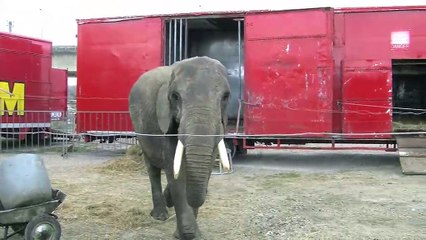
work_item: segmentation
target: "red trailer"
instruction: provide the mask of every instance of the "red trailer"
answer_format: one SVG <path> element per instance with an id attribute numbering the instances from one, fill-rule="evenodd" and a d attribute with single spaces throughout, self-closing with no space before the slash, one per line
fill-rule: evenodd
<path id="1" fill-rule="evenodd" d="M 403 131 L 413 136 L 424 134 L 426 127 L 426 29 L 423 22 L 426 17 L 426 7 L 400 7 L 396 8 L 372 8 L 340 9 L 324 8 L 299 10 L 213 13 L 199 13 L 175 15 L 143 16 L 78 20 L 77 76 L 77 131 L 82 132 L 131 132 L 132 128 L 128 113 L 127 101 L 129 90 L 140 74 L 157 66 L 168 65 L 185 58 L 203 55 L 218 59 L 227 67 L 232 93 L 228 114 L 231 121 L 227 137 L 231 140 L 229 146 L 237 151 L 256 148 L 288 148 L 290 144 L 331 143 L 331 148 L 337 149 L 337 143 L 363 143 L 386 144 L 385 149 L 392 150 L 391 146 L 413 146 L 404 139 L 397 138 L 395 132 Z M 426 164 L 416 166 L 418 172 L 426 172 Z M 426 145 L 425 139 L 416 139 L 416 143 Z"/>
<path id="2" fill-rule="evenodd" d="M 52 68 L 52 43 L 47 41 L 6 33 L 0 33 L 0 112 L 1 136 L 15 138 L 22 140 L 29 137 L 33 140 L 46 139 L 49 135 L 41 134 L 32 134 L 36 132 L 50 131 L 52 116 L 64 115 L 67 109 L 67 70 L 57 69 Z"/>

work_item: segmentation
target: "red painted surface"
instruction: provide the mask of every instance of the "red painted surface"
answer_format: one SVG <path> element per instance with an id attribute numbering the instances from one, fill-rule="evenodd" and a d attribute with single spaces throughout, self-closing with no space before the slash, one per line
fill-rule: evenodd
<path id="1" fill-rule="evenodd" d="M 413 7 L 337 9 L 319 9 L 265 12 L 201 13 L 179 15 L 180 17 L 197 16 L 245 16 L 244 71 L 245 81 L 244 134 L 293 134 L 310 132 L 319 133 L 327 133 L 324 138 L 332 133 L 355 134 L 344 138 L 367 138 L 374 139 L 391 137 L 384 134 L 392 131 L 392 59 L 426 59 L 426 30 L 425 26 L 426 6 Z M 132 84 L 141 73 L 162 64 L 163 43 L 162 38 L 162 18 L 174 17 L 178 15 L 166 15 L 148 18 L 139 17 L 84 20 L 79 21 L 78 75 L 77 110 L 82 111 L 78 117 L 80 131 L 91 130 L 129 130 L 130 123 L 126 114 L 128 92 Z M 111 127 L 106 115 L 95 114 L 91 117 L 81 113 L 85 111 L 123 111 L 121 121 L 124 127 Z M 392 43 L 392 32 L 408 33 L 409 43 Z M 357 133 L 378 133 L 371 136 L 356 136 Z"/>
<path id="2" fill-rule="evenodd" d="M 160 18 L 158 17 L 165 18 L 173 17 L 176 18 L 185 18 L 197 16 L 201 17 L 205 16 L 207 17 L 214 16 L 233 17 L 244 16 L 248 14 L 278 13 L 286 11 L 301 11 L 296 9 L 297 10 L 255 10 L 243 11 L 239 10 L 235 11 L 217 11 L 182 13 L 170 14 L 166 14 L 138 15 L 131 16 L 111 17 L 83 19 L 77 19 L 78 24 L 94 23 L 115 22 L 126 20 L 138 20 L 144 18 Z M 337 8 L 333 11 L 337 13 L 344 12 L 371 12 L 394 11 L 401 11 L 426 10 L 426 6 L 407 6 L 385 7 L 369 7 L 347 8 Z"/>
<path id="3" fill-rule="evenodd" d="M 312 132 L 332 132 L 333 88 L 333 37 L 332 32 L 333 16 L 331 11 L 327 9 L 246 15 L 245 22 L 245 129 L 247 134 L 288 134 Z"/>
<path id="4" fill-rule="evenodd" d="M 4 33 L 0 33 L 0 81 L 8 83 L 8 87 L 11 93 L 18 82 L 25 85 L 24 98 L 24 115 L 17 115 L 16 107 L 14 112 L 11 116 L 6 112 L 0 118 L 0 122 L 3 128 L 16 128 L 16 126 L 23 126 L 24 123 L 31 124 L 26 126 L 34 126 L 34 123 L 50 123 L 50 91 L 51 89 L 50 74 L 52 62 L 52 43 L 42 40 Z"/>
<path id="5" fill-rule="evenodd" d="M 343 133 L 379 133 L 392 131 L 392 91 L 392 81 L 391 70 L 389 67 L 381 66 L 381 63 L 376 61 L 370 61 L 370 65 L 366 65 L 365 61 L 347 61 L 343 64 L 342 85 L 342 101 Z M 378 134 L 376 137 L 383 138 L 383 135 Z M 363 64 L 367 66 L 364 67 L 358 67 Z M 364 136 L 359 137 L 364 138 Z"/>
<path id="6" fill-rule="evenodd" d="M 303 146 L 294 145 L 296 146 L 291 146 L 287 144 L 281 144 L 278 138 L 278 143 L 273 145 L 257 145 L 255 146 L 251 145 L 247 145 L 246 139 L 243 139 L 241 147 L 245 149 L 279 149 L 302 150 L 382 150 L 392 152 L 396 151 L 396 147 L 395 144 L 385 144 L 387 145 L 382 147 L 362 146 L 345 146 L 341 144 L 337 147 L 336 144 L 332 142 L 327 144 L 323 144 L 322 146 L 314 145 L 307 146 L 301 145 Z M 236 145 L 238 144 L 237 142 Z"/>
<path id="7" fill-rule="evenodd" d="M 426 11 L 377 11 L 373 12 L 360 10 L 356 11 L 348 9 L 337 14 L 335 18 L 336 31 L 336 35 L 340 40 L 340 58 L 342 65 L 341 71 L 342 95 L 342 133 L 364 133 L 373 132 L 377 133 L 392 132 L 392 59 L 426 59 L 426 31 L 424 22 Z M 409 44 L 392 44 L 392 32 L 407 32 L 409 36 Z M 378 134 L 377 138 L 389 137 Z"/>
<path id="8" fill-rule="evenodd" d="M 68 71 L 64 69 L 60 69 L 52 68 L 51 71 L 51 96 L 54 100 L 51 103 L 50 109 L 53 111 L 58 111 L 64 113 L 68 112 L 67 111 L 67 107 L 68 85 L 67 79 L 68 75 Z"/>
<path id="9" fill-rule="evenodd" d="M 345 54 L 347 59 L 354 60 L 356 59 L 361 60 L 384 60 L 383 65 L 390 65 L 390 59 L 396 59 L 411 58 L 415 59 L 422 58 L 426 58 L 426 49 L 424 45 L 426 38 L 424 24 L 424 20 L 426 11 L 396 11 L 392 12 L 350 13 L 343 13 L 345 24 Z M 396 48 L 391 45 L 391 33 L 400 31 L 408 31 L 410 36 L 410 41 L 408 46 L 401 48 Z M 360 24 L 366 27 L 359 28 Z"/>
<path id="10" fill-rule="evenodd" d="M 335 13 L 362 13 L 381 12 L 385 12 L 406 11 L 416 11 L 420 10 L 421 11 L 426 10 L 426 6 L 424 5 L 420 5 L 416 6 L 399 6 L 379 7 L 360 7 L 342 8 L 338 8 L 334 9 Z"/>
<path id="11" fill-rule="evenodd" d="M 128 95 L 133 84 L 141 74 L 163 64 L 163 49 L 162 32 L 163 24 L 161 18 L 148 18 L 129 21 L 107 22 L 79 24 L 78 31 L 77 66 L 78 71 L 77 94 L 77 132 L 96 131 L 131 131 L 132 127 L 128 111 Z"/>

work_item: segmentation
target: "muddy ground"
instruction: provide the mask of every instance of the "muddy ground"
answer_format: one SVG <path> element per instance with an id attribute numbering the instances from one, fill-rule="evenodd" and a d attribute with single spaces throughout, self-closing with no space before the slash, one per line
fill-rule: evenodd
<path id="1" fill-rule="evenodd" d="M 211 177 L 208 198 L 199 213 L 199 225 L 206 239 L 426 239 L 426 176 L 406 176 L 402 174 L 396 153 L 305 151 L 250 151 L 246 157 L 234 160 L 235 173 L 227 175 L 216 175 Z M 175 218 L 171 217 L 167 222 L 160 222 L 152 219 L 149 215 L 151 208 L 151 199 L 149 181 L 145 171 L 99 171 L 114 156 L 97 153 L 74 153 L 64 160 L 56 153 L 43 154 L 53 185 L 68 194 L 66 201 L 57 211 L 63 230 L 63 239 L 171 239 L 175 228 Z M 173 216 L 173 208 L 168 212 Z M 8 155 L 2 154 L 1 159 Z"/>

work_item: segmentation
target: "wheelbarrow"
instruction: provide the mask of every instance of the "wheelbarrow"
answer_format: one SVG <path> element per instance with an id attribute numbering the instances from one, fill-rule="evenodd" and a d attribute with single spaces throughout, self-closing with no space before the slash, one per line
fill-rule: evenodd
<path id="1" fill-rule="evenodd" d="M 53 212 L 58 206 L 62 204 L 67 195 L 59 190 L 52 189 L 52 200 L 34 205 L 28 206 L 5 210 L 0 210 L 0 227 L 4 227 L 4 233 L 3 240 L 8 239 L 16 235 L 22 235 L 25 240 L 42 239 L 56 240 L 60 239 L 61 233 L 61 226 Z M 9 228 L 13 229 L 13 233 L 9 234 Z"/>

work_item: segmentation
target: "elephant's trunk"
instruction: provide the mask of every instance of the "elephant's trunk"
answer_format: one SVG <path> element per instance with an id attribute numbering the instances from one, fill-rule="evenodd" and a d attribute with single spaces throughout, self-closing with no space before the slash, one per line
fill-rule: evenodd
<path id="1" fill-rule="evenodd" d="M 194 208 L 199 208 L 204 202 L 206 198 L 207 189 L 213 164 L 213 160 L 216 156 L 214 151 L 217 147 L 218 141 L 218 134 L 223 134 L 223 128 L 220 115 L 214 114 L 219 111 L 213 111 L 211 108 L 199 106 L 194 106 L 191 108 L 187 108 L 182 118 L 184 124 L 180 126 L 180 133 L 190 134 L 182 139 L 185 151 L 186 179 L 185 178 L 186 183 L 187 201 L 190 206 Z"/>
<path id="2" fill-rule="evenodd" d="M 196 208 L 200 207 L 204 202 L 206 198 L 207 188 L 209 179 L 211 172 L 212 166 L 212 162 L 213 146 L 203 146 L 199 144 L 192 146 L 189 144 L 187 144 L 186 151 L 186 183 L 187 199 L 188 203 L 191 207 Z"/>

